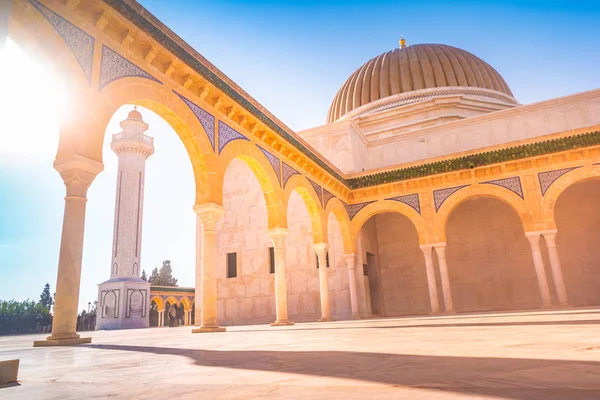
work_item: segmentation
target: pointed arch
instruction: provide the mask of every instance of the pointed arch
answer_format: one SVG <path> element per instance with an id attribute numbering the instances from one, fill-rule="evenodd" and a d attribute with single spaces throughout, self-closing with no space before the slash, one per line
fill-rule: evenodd
<path id="1" fill-rule="evenodd" d="M 438 210 L 434 220 L 432 240 L 436 242 L 446 242 L 446 236 L 445 229 L 449 217 L 453 210 L 460 204 L 468 199 L 481 196 L 485 196 L 498 199 L 512 207 L 518 214 L 522 223 L 525 232 L 534 231 L 534 221 L 533 214 L 525 200 L 505 189 L 494 185 L 484 185 L 476 184 L 464 188 L 454 193 L 450 196 L 444 202 Z"/>
<path id="2" fill-rule="evenodd" d="M 387 212 L 394 212 L 402 214 L 408 218 L 416 228 L 419 239 L 419 243 L 423 244 L 427 243 L 426 226 L 424 218 L 411 207 L 406 204 L 400 202 L 389 200 L 381 200 L 373 203 L 369 204 L 363 208 L 356 214 L 351 223 L 353 235 L 357 237 L 364 223 L 370 219 L 374 215 Z"/>
<path id="3" fill-rule="evenodd" d="M 217 204 L 222 204 L 222 194 L 225 174 L 233 159 L 238 158 L 245 162 L 254 173 L 261 187 L 266 203 L 268 214 L 268 225 L 269 229 L 280 227 L 287 227 L 286 217 L 283 206 L 283 200 L 282 191 L 279 186 L 277 177 L 273 168 L 266 157 L 255 144 L 247 140 L 236 140 L 226 144 L 218 158 L 218 170 L 217 174 L 220 182 L 219 191 L 221 196 Z"/>
<path id="4" fill-rule="evenodd" d="M 283 199 L 284 201 L 283 208 L 287 213 L 290 197 L 293 192 L 297 192 L 303 200 L 309 214 L 312 223 L 313 243 L 321 243 L 327 240 L 324 235 L 322 210 L 319 198 L 314 188 L 304 176 L 299 174 L 297 174 L 290 177 L 283 192 Z"/>
<path id="5" fill-rule="evenodd" d="M 541 207 L 542 215 L 542 219 L 545 224 L 544 229 L 556 229 L 555 214 L 555 209 L 557 201 L 563 192 L 571 186 L 579 182 L 600 177 L 600 164 L 596 164 L 592 165 L 587 165 L 582 168 L 578 168 L 567 173 L 559 177 L 548 189 L 542 198 Z"/>
<path id="6" fill-rule="evenodd" d="M 350 222 L 348 215 L 341 201 L 336 198 L 331 198 L 327 203 L 327 205 L 323 214 L 323 237 L 328 238 L 328 219 L 330 214 L 333 214 L 337 221 L 340 228 L 344 245 L 344 253 L 348 254 L 356 252 L 355 239 L 354 241 L 355 236 L 352 234 Z"/>

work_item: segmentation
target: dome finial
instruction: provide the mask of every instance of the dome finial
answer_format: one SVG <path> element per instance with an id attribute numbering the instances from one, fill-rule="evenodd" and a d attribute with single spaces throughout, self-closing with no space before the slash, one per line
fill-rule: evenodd
<path id="1" fill-rule="evenodd" d="M 401 38 L 399 42 L 400 44 L 400 48 L 402 49 L 406 47 L 406 41 L 402 35 L 401 34 Z"/>

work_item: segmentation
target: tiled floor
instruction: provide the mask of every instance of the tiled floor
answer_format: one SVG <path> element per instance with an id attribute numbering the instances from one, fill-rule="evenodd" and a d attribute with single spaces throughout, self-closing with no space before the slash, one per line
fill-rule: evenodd
<path id="1" fill-rule="evenodd" d="M 192 334 L 190 327 L 92 332 L 93 344 L 67 348 L 33 348 L 31 343 L 44 335 L 0 337 L 0 359 L 21 359 L 19 386 L 0 388 L 1 399 L 90 399 L 104 398 L 145 399 L 482 399 L 600 399 L 600 309 L 572 309 L 570 310 L 527 313 L 467 315 L 298 324 L 294 326 L 274 328 L 267 326 L 230 327 L 226 333 Z"/>

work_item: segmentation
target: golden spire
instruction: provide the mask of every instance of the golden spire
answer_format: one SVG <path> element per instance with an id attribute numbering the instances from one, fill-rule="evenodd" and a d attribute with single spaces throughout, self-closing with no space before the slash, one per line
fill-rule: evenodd
<path id="1" fill-rule="evenodd" d="M 402 49 L 406 47 L 406 41 L 403 37 L 402 35 L 401 38 L 399 42 L 400 44 L 400 48 Z"/>

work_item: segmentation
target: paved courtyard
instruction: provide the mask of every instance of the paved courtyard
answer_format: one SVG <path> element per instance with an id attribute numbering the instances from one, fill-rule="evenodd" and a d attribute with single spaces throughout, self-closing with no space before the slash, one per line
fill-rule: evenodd
<path id="1" fill-rule="evenodd" d="M 190 327 L 92 332 L 93 344 L 68 348 L 32 348 L 32 342 L 44 335 L 0 337 L 0 360 L 17 358 L 21 360 L 19 385 L 0 389 L 1 399 L 95 399 L 99 398 L 154 399 L 474 399 L 600 399 L 600 309 L 572 309 L 571 310 L 528 313 L 461 315 L 437 317 L 421 317 L 301 324 L 291 327 L 246 326 L 229 328 L 227 333 L 191 334 Z"/>

